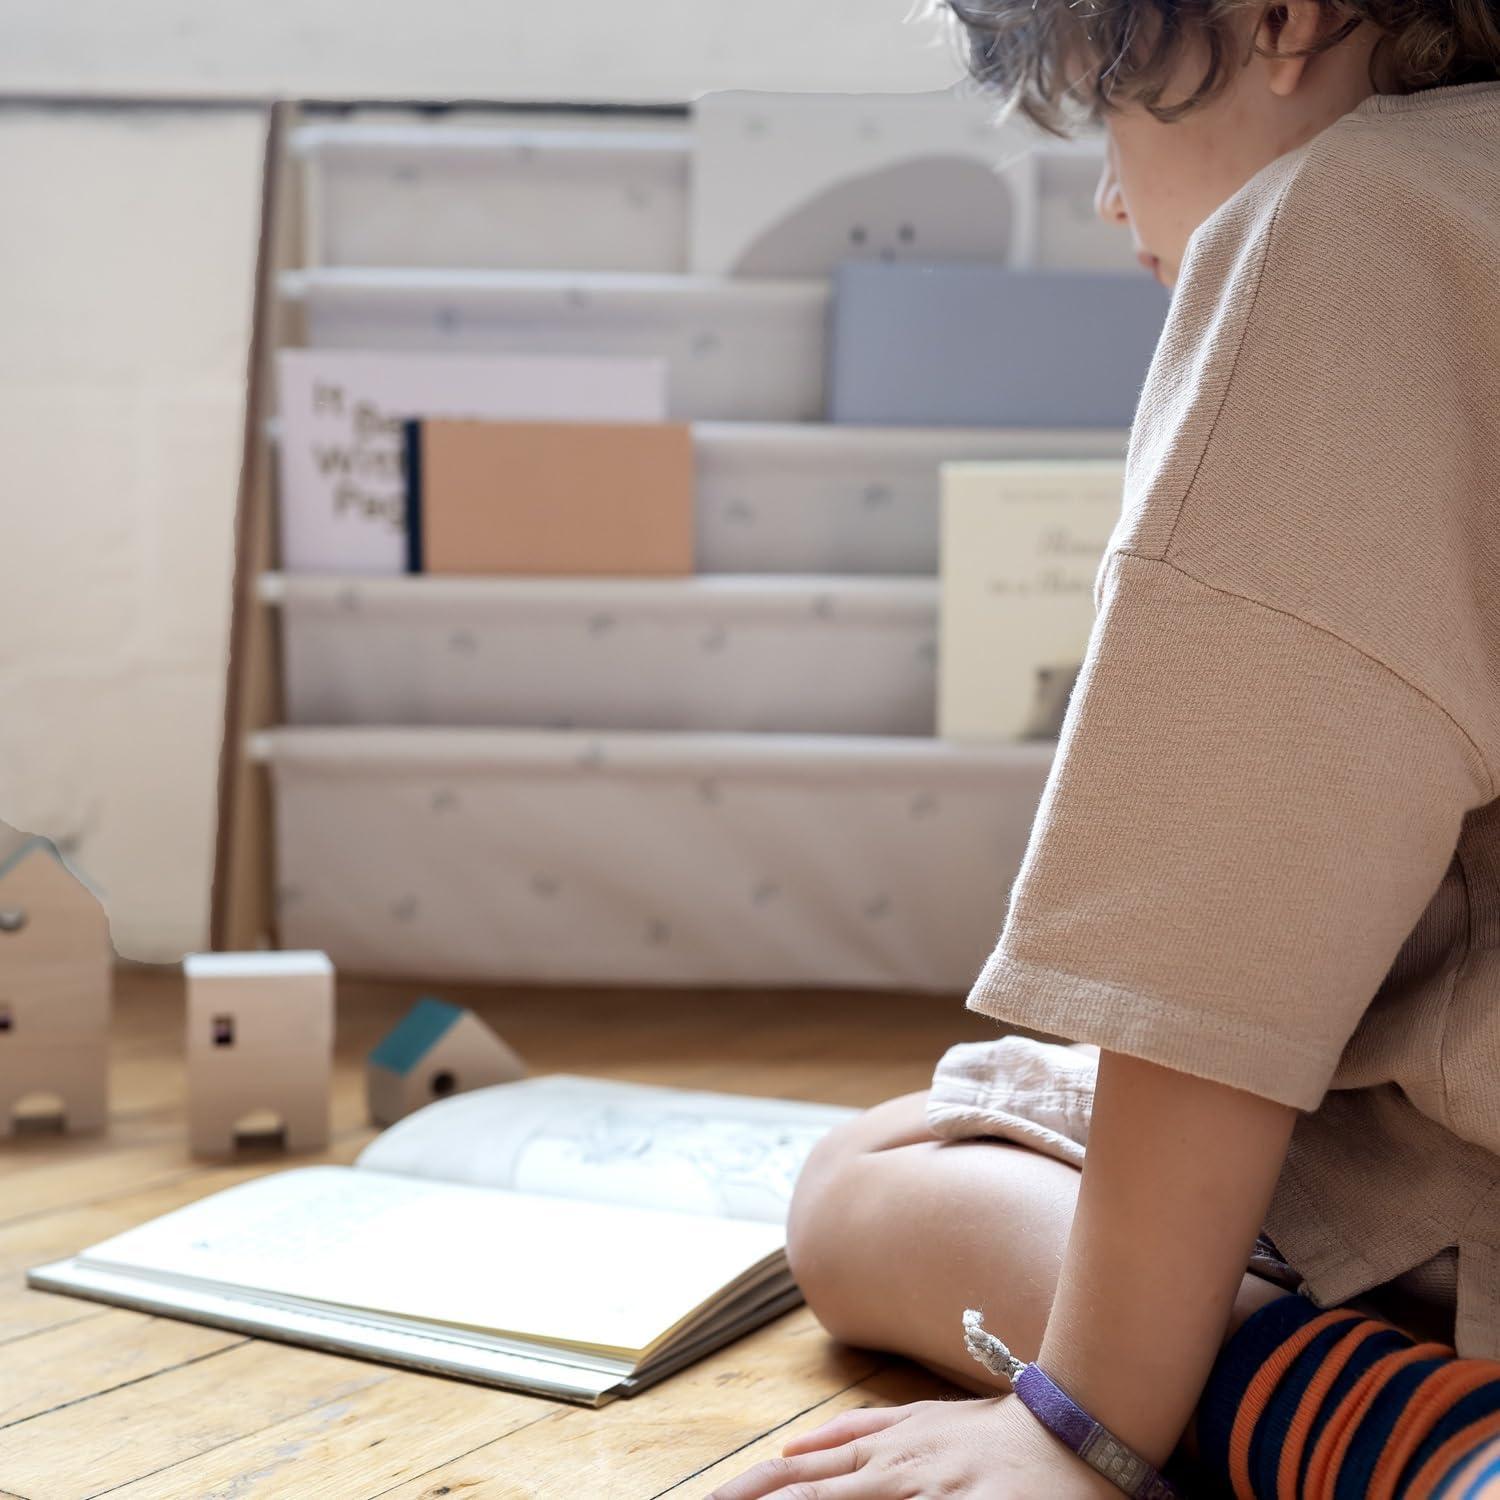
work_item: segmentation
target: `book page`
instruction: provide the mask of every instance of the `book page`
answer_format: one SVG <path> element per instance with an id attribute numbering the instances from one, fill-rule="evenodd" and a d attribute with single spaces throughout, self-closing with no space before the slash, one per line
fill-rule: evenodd
<path id="1" fill-rule="evenodd" d="M 557 1074 L 490 1087 L 436 1102 L 392 1126 L 365 1149 L 355 1166 L 382 1172 L 507 1188 L 520 1192 L 659 1208 L 677 1212 L 784 1225 L 795 1179 L 814 1142 L 835 1125 L 859 1112 L 845 1107 L 660 1087 Z"/>
<path id="2" fill-rule="evenodd" d="M 783 1231 L 774 1226 L 579 1202 L 321 1166 L 278 1173 L 241 1184 L 90 1247 L 79 1263 L 128 1269 L 159 1278 L 191 1279 L 458 1326 L 636 1359 L 696 1310 L 783 1249 Z"/>

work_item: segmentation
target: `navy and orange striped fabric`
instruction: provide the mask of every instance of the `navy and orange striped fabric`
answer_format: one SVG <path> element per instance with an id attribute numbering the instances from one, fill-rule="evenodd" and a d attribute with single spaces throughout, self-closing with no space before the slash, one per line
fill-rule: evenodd
<path id="1" fill-rule="evenodd" d="M 1457 1358 L 1448 1345 L 1419 1342 L 1393 1326 L 1350 1309 L 1321 1310 L 1301 1295 L 1289 1294 L 1256 1312 L 1229 1341 L 1216 1363 L 1200 1405 L 1197 1430 L 1202 1468 L 1235 1500 L 1500 1500 L 1500 1362 Z"/>

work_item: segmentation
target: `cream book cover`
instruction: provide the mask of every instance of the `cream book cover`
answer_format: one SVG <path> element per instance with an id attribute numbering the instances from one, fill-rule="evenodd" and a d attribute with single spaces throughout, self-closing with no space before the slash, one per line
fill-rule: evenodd
<path id="1" fill-rule="evenodd" d="M 1019 741 L 1056 739 L 1085 654 L 1094 619 L 1094 582 L 1122 508 L 1124 464 L 1115 460 L 951 462 L 941 466 L 940 606 L 938 720 L 940 737 L 966 741 Z"/>

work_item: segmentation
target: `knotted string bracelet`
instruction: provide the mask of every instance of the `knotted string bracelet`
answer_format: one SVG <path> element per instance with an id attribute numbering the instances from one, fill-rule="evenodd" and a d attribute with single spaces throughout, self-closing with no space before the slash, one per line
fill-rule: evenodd
<path id="1" fill-rule="evenodd" d="M 1178 1490 L 1151 1464 L 1080 1407 L 1037 1364 L 1019 1361 L 1002 1341 L 983 1327 L 981 1312 L 968 1308 L 963 1314 L 965 1344 L 972 1357 L 992 1373 L 1007 1380 L 1020 1401 L 1065 1446 L 1124 1493 L 1139 1500 L 1182 1500 Z"/>

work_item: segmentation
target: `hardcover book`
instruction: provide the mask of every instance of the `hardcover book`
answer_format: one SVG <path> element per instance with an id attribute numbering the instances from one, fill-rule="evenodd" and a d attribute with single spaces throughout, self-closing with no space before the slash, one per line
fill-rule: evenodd
<path id="1" fill-rule="evenodd" d="M 841 423 L 987 427 L 1128 428 L 1170 304 L 1167 292 L 1141 273 L 1017 269 L 974 262 L 883 263 L 849 260 L 835 272 L 830 358 L 829 419 Z"/>
<path id="2" fill-rule="evenodd" d="M 953 740 L 1056 741 L 1085 655 L 1095 616 L 1093 586 L 1121 511 L 1124 464 L 1112 460 L 951 463 L 942 465 L 941 580 L 938 711 L 939 735 Z"/>
<path id="3" fill-rule="evenodd" d="M 670 576 L 691 574 L 694 566 L 694 463 L 691 430 L 686 424 L 420 421 L 406 426 L 407 571 L 439 574 L 577 576 L 599 575 Z"/>
<path id="4" fill-rule="evenodd" d="M 450 1096 L 411 1114 L 376 1138 L 350 1166 L 316 1165 L 260 1176 L 28 1273 L 33 1287 L 595 1406 L 639 1391 L 800 1302 L 785 1256 L 785 1220 L 793 1185 L 807 1152 L 828 1129 L 858 1112 L 842 1107 L 553 1074 Z"/>

